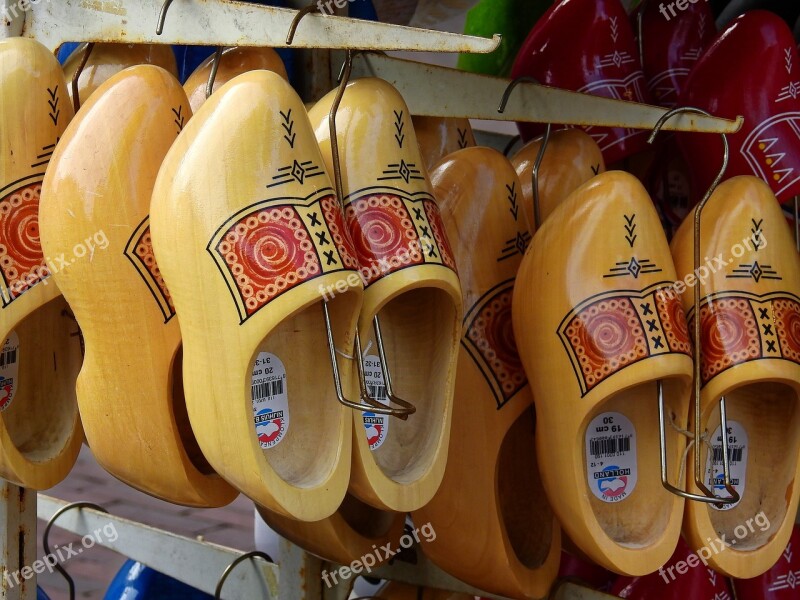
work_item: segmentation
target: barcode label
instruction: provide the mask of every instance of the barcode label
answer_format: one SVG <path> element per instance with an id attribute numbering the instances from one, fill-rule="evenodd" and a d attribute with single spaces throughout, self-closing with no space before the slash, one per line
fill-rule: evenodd
<path id="1" fill-rule="evenodd" d="M 4 351 L 0 353 L 0 368 L 1 368 L 9 364 L 17 363 L 17 348 L 12 348 L 12 349 Z"/>
<path id="2" fill-rule="evenodd" d="M 363 359 L 366 390 L 370 397 L 385 405 L 389 404 L 388 397 L 379 356 L 369 355 Z M 364 410 L 363 419 L 367 441 L 371 450 L 376 450 L 385 442 L 388 433 L 390 424 L 388 416 L 371 412 L 370 410 Z"/>
<path id="3" fill-rule="evenodd" d="M 378 385 L 368 384 L 367 387 L 368 395 L 372 398 L 384 404 L 388 404 L 388 397 L 385 385 Z"/>
<path id="4" fill-rule="evenodd" d="M 737 448 L 729 448 L 728 454 L 729 456 L 729 462 L 741 462 L 743 457 L 743 447 Z M 712 447 L 712 461 L 715 463 L 723 463 L 723 449 L 720 447 Z"/>
<path id="5" fill-rule="evenodd" d="M 590 453 L 596 458 L 607 456 L 611 456 L 621 452 L 627 452 L 631 450 L 630 436 L 618 438 L 594 439 L 590 440 Z"/>
<path id="6" fill-rule="evenodd" d="M 252 400 L 269 400 L 276 396 L 284 393 L 284 380 L 282 379 L 273 381 L 269 381 L 253 384 L 251 388 L 252 396 Z"/>

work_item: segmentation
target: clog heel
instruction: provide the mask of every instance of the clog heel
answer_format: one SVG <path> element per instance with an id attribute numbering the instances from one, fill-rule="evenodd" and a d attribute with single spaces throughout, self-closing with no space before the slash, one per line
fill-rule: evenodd
<path id="1" fill-rule="evenodd" d="M 477 145 L 474 136 L 469 120 L 461 118 L 449 118 L 413 116 L 412 121 L 425 168 L 429 170 L 444 157 L 458 150 Z"/>
<path id="2" fill-rule="evenodd" d="M 218 473 L 261 506 L 298 520 L 317 521 L 332 515 L 343 500 L 349 478 L 353 412 L 339 401 L 355 398 L 351 368 L 338 369 L 339 351 L 351 356 L 363 291 L 354 250 L 302 102 L 286 81 L 273 71 L 254 71 L 238 76 L 214 93 L 190 120 L 166 156 L 155 185 L 151 210 L 151 229 L 155 255 L 179 315 L 183 342 L 184 384 L 189 418 L 203 454 Z M 323 294 L 330 285 L 342 292 L 329 300 Z"/>
<path id="3" fill-rule="evenodd" d="M 45 47 L 31 39 L 11 38 L 0 41 L 0 304 L 0 340 L 5 340 L 0 353 L 0 477 L 26 487 L 45 490 L 62 480 L 73 466 L 83 439 L 74 388 L 81 361 L 80 335 L 66 303 L 51 276 L 52 270 L 61 266 L 56 257 L 45 257 L 40 244 L 38 219 L 41 190 L 46 168 L 57 144 L 73 114 L 60 64 Z M 66 261 L 88 260 L 77 255 L 88 250 L 83 245 L 66 257 Z"/>
<path id="4" fill-rule="evenodd" d="M 559 568 L 561 531 L 543 489 L 536 460 L 532 398 L 513 335 L 511 319 L 511 301 L 517 269 L 531 236 L 519 206 L 523 202 L 519 180 L 507 159 L 495 150 L 477 147 L 454 152 L 439 163 L 430 174 L 435 196 L 439 200 L 444 224 L 460 269 L 465 311 L 457 373 L 449 456 L 442 485 L 430 503 L 413 513 L 414 523 L 432 522 L 436 529 L 436 538 L 420 546 L 425 554 L 446 572 L 485 591 L 509 597 L 543 598 L 551 587 Z M 479 231 L 482 244 L 474 244 Z"/>
<path id="5" fill-rule="evenodd" d="M 664 490 L 660 478 L 659 428 L 657 387 L 662 385 L 666 406 L 677 416 L 676 426 L 685 428 L 692 372 L 688 331 L 679 298 L 658 293 L 675 282 L 675 271 L 658 215 L 641 183 L 628 173 L 613 171 L 600 174 L 576 190 L 553 212 L 533 238 L 518 274 L 512 303 L 513 325 L 520 355 L 531 385 L 537 414 L 536 443 L 541 474 L 550 503 L 573 542 L 595 562 L 620 574 L 640 575 L 652 572 L 669 559 L 680 535 L 683 499 Z M 686 438 L 671 428 L 666 436 L 671 480 L 675 479 Z"/>
<path id="6" fill-rule="evenodd" d="M 730 497 L 723 484 L 719 400 L 724 396 L 726 404 L 731 483 L 741 497 L 737 503 L 720 507 L 689 501 L 685 521 L 685 532 L 693 547 L 700 548 L 720 539 L 731 545 L 708 558 L 709 566 L 736 579 L 752 578 L 766 571 L 779 559 L 791 535 L 798 506 L 800 469 L 800 273 L 800 264 L 793 237 L 774 194 L 764 182 L 752 176 L 738 176 L 718 186 L 701 212 L 701 257 L 709 257 L 694 274 L 694 213 L 683 222 L 671 244 L 678 274 L 686 284 L 699 282 L 701 303 L 701 430 L 706 432 L 700 451 L 702 483 L 720 497 Z M 693 332 L 694 308 L 692 286 L 680 290 Z M 699 493 L 694 480 L 694 469 L 687 467 L 690 490 Z M 755 518 L 768 521 L 768 528 L 754 526 Z M 694 465 L 694 446 L 686 464 Z"/>
<path id="7" fill-rule="evenodd" d="M 48 256 L 68 255 L 78 243 L 92 243 L 91 256 L 53 274 L 83 330 L 86 354 L 77 385 L 78 402 L 86 437 L 96 459 L 105 469 L 131 486 L 165 500 L 189 506 L 221 506 L 234 499 L 236 491 L 212 471 L 196 443 L 187 416 L 182 390 L 181 335 L 172 301 L 153 255 L 149 217 L 152 189 L 164 156 L 191 114 L 186 97 L 177 79 L 161 68 L 149 65 L 132 67 L 106 81 L 84 105 L 63 136 L 51 162 L 43 188 L 40 223 L 43 249 Z M 121 339 L 130 349 L 120 352 Z"/>
<path id="8" fill-rule="evenodd" d="M 407 512 L 426 505 L 440 484 L 447 457 L 462 303 L 460 283 L 440 214 L 431 189 L 405 102 L 397 91 L 384 80 L 369 78 L 347 84 L 336 118 L 338 145 L 340 151 L 345 219 L 355 246 L 365 287 L 364 304 L 358 320 L 368 388 L 377 399 L 391 398 L 384 376 L 374 322 L 379 319 L 388 372 L 397 397 L 412 404 L 416 411 L 406 419 L 354 413 L 355 448 L 350 490 L 357 498 L 380 509 Z M 308 112 L 330 174 L 333 170 L 328 116 L 337 91 L 332 91 Z"/>

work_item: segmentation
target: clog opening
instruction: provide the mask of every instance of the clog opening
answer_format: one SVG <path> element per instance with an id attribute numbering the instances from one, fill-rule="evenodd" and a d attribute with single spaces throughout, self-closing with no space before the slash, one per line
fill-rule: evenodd
<path id="1" fill-rule="evenodd" d="M 418 288 L 399 295 L 384 306 L 378 314 L 395 395 L 413 404 L 417 410 L 404 421 L 392 416 L 386 438 L 382 445 L 372 452 L 378 466 L 387 476 L 400 483 L 408 483 L 418 480 L 429 468 L 435 455 L 445 421 L 446 399 L 454 339 L 459 325 L 452 297 L 444 291 L 436 288 Z M 363 350 L 373 343 L 368 355 L 377 354 L 374 345 L 374 331 L 362 332 Z"/>
<path id="2" fill-rule="evenodd" d="M 659 423 L 657 396 L 657 382 L 651 381 L 621 391 L 595 407 L 586 420 L 587 426 L 602 415 L 600 427 L 609 427 L 608 431 L 599 432 L 583 430 L 579 441 L 583 457 L 583 476 L 590 505 L 598 524 L 609 538 L 618 544 L 634 548 L 647 547 L 659 541 L 664 534 L 678 498 L 663 487 L 660 476 Z M 665 405 L 666 419 L 684 430 L 687 426 L 688 400 L 687 380 L 680 378 L 666 378 L 662 380 Z M 677 481 L 686 437 L 668 424 L 666 430 L 669 481 L 683 489 L 686 484 Z M 610 432 L 630 442 L 629 451 L 620 440 L 614 448 L 603 444 L 597 455 L 592 455 L 592 440 L 601 440 Z M 613 475 L 604 479 L 601 472 L 605 469 L 612 469 Z M 587 463 L 587 446 L 592 460 Z M 615 426 L 622 428 L 614 432 L 610 428 Z M 618 470 L 630 468 L 630 473 Z M 630 422 L 630 427 L 624 422 L 623 418 Z"/>
<path id="3" fill-rule="evenodd" d="M 17 375 L 11 377 L 14 391 L 13 401 L 1 414 L 12 442 L 27 459 L 33 462 L 45 463 L 57 457 L 69 442 L 74 430 L 78 416 L 75 389 L 75 380 L 82 364 L 78 326 L 68 311 L 66 302 L 60 297 L 47 303 L 32 313 L 14 328 L 19 340 L 17 358 Z M 36 360 L 47 356 L 50 360 Z"/>
<path id="4" fill-rule="evenodd" d="M 787 506 L 794 491 L 796 462 L 800 440 L 800 413 L 797 394 L 791 386 L 777 382 L 759 382 L 739 387 L 725 395 L 729 435 L 730 458 L 737 461 L 732 463 L 731 478 L 743 481 L 742 500 L 732 508 L 723 511 L 709 506 L 707 510 L 714 529 L 720 537 L 735 543 L 734 548 L 739 551 L 756 550 L 771 540 L 787 517 Z M 704 425 L 711 435 L 720 427 L 718 403 Z M 701 465 L 706 466 L 708 459 L 708 445 L 704 445 L 701 455 Z M 718 495 L 727 496 L 723 489 Z"/>
<path id="5" fill-rule="evenodd" d="M 497 491 L 503 523 L 511 546 L 519 561 L 529 569 L 539 568 L 546 560 L 551 549 L 553 521 L 553 514 L 541 482 L 535 450 L 535 410 L 531 407 L 518 417 L 506 434 L 499 453 L 497 472 Z"/>
<path id="6" fill-rule="evenodd" d="M 344 419 L 352 419 L 351 409 L 346 409 L 338 402 L 335 390 L 323 311 L 323 301 L 319 300 L 284 320 L 262 341 L 253 357 L 251 364 L 263 353 L 269 353 L 270 365 L 260 365 L 278 375 L 285 370 L 285 379 L 281 389 L 268 390 L 275 397 L 273 407 L 284 414 L 268 423 L 268 428 L 258 435 L 263 454 L 277 474 L 288 483 L 298 487 L 316 487 L 326 480 L 340 459 Z M 334 342 L 337 348 L 352 348 L 354 309 L 357 305 L 356 292 L 346 292 L 335 296 L 328 304 Z M 357 402 L 350 376 L 353 371 L 349 361 L 339 355 L 338 362 L 344 394 L 349 399 Z M 255 383 L 252 387 L 253 393 L 257 393 Z"/>
<path id="7" fill-rule="evenodd" d="M 177 350 L 173 359 L 171 376 L 172 402 L 172 412 L 176 427 L 184 450 L 194 468 L 204 475 L 212 475 L 216 473 L 207 461 L 200 448 L 190 424 L 184 391 L 182 370 L 183 358 L 183 349 L 181 344 Z"/>
<path id="8" fill-rule="evenodd" d="M 348 493 L 345 497 L 339 509 L 339 513 L 347 524 L 361 536 L 372 539 L 378 538 L 386 535 L 397 517 L 397 513 L 383 511 L 367 505 Z"/>

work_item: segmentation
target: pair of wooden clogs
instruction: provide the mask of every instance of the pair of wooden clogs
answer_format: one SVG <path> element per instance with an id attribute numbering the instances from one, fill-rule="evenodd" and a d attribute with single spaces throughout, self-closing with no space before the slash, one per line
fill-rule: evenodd
<path id="1" fill-rule="evenodd" d="M 754 577 L 775 562 L 789 537 L 798 499 L 794 483 L 798 473 L 798 397 L 800 378 L 795 350 L 800 338 L 795 326 L 800 268 L 793 241 L 778 204 L 766 184 L 752 177 L 736 177 L 718 186 L 701 215 L 701 268 L 693 274 L 693 218 L 686 219 L 669 248 L 653 204 L 637 179 L 623 172 L 602 173 L 572 193 L 551 215 L 534 238 L 520 269 L 513 301 L 514 328 L 537 408 L 537 443 L 541 473 L 551 503 L 566 532 L 583 551 L 604 567 L 629 575 L 650 573 L 670 558 L 682 527 L 695 549 L 719 537 L 733 543 L 708 561 L 718 571 L 738 577 Z M 685 503 L 661 487 L 657 383 L 663 385 L 667 426 L 668 482 L 697 494 L 692 463 L 699 445 L 704 484 L 723 498 L 719 398 L 726 397 L 733 483 L 742 498 L 735 506 L 723 508 L 694 502 Z M 693 285 L 701 285 L 702 405 L 702 438 L 685 454 L 693 366 L 688 325 L 694 320 Z M 771 525 L 739 538 L 734 534 L 763 511 Z"/>

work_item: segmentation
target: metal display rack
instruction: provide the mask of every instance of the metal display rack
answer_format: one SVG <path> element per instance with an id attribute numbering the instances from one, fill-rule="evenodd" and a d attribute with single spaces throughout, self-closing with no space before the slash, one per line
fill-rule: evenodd
<path id="1" fill-rule="evenodd" d="M 0 38 L 19 36 L 35 38 L 55 51 L 64 41 L 263 46 L 285 47 L 287 34 L 298 11 L 223 0 L 174 0 L 160 36 L 155 29 L 164 8 L 159 0 L 0 0 Z M 243 555 L 241 551 L 178 535 L 82 506 L 62 512 L 54 525 L 83 536 L 111 522 L 120 534 L 114 542 L 101 539 L 98 543 L 212 595 L 226 572 L 222 599 L 344 600 L 351 590 L 347 584 L 326 588 L 320 576 L 325 563 L 284 540 L 277 565 L 255 557 L 228 568 Z M 498 114 L 497 106 L 512 82 L 394 58 L 364 51 L 354 57 L 353 76 L 379 76 L 389 81 L 405 96 L 412 114 L 652 129 L 668 111 L 661 108 L 590 96 L 522 82 L 509 98 L 504 113 Z M 330 50 L 405 50 L 439 52 L 492 52 L 499 43 L 499 36 L 488 39 L 310 13 L 299 23 L 291 47 L 305 49 L 304 64 L 311 67 L 300 92 L 307 99 L 328 91 L 335 79 Z M 0 559 L 7 572 L 15 572 L 35 562 L 37 519 L 49 520 L 68 503 L 4 482 L 0 482 Z M 372 571 L 376 577 L 495 598 L 443 573 L 417 551 L 416 565 L 399 561 Z M 682 113 L 663 126 L 670 130 L 733 133 L 741 127 L 741 117 L 735 121 Z M 36 596 L 36 576 L 14 586 L 0 576 L 0 600 L 33 600 Z M 565 581 L 550 595 L 555 600 L 600 600 L 611 597 Z M 452 89 L 468 89 L 471 93 L 451 95 Z"/>

